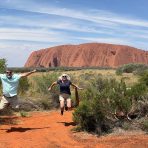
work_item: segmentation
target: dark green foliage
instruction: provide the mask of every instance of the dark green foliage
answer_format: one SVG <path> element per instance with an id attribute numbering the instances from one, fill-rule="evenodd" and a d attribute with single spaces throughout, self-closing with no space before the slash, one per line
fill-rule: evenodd
<path id="1" fill-rule="evenodd" d="M 146 85 L 147 87 L 148 85 L 148 70 L 146 71 L 142 74 L 141 73 L 140 82 Z"/>
<path id="2" fill-rule="evenodd" d="M 133 85 L 130 90 L 127 91 L 127 95 L 130 97 L 135 99 L 136 100 L 140 100 L 141 96 L 144 95 L 145 95 L 147 89 L 146 85 L 141 83 L 136 83 L 138 84 Z"/>
<path id="3" fill-rule="evenodd" d="M 73 119 L 78 125 L 81 130 L 83 130 L 92 131 L 97 133 L 100 134 L 103 132 L 107 132 L 112 128 L 115 123 L 111 124 L 114 119 L 114 114 L 118 115 L 119 113 L 119 120 L 123 120 L 127 115 L 133 109 L 133 105 L 136 107 L 140 107 L 138 105 L 138 101 L 141 100 L 146 93 L 147 92 L 147 88 L 145 84 L 138 83 L 134 85 L 130 88 L 128 88 L 123 80 L 119 82 L 114 79 L 105 79 L 102 77 L 97 77 L 93 79 L 89 79 L 89 83 L 87 84 L 85 89 L 84 91 L 80 93 L 81 99 L 82 97 L 81 102 L 79 107 L 77 108 L 73 114 Z M 133 103 L 133 100 L 137 101 L 137 105 Z"/>
<path id="4" fill-rule="evenodd" d="M 140 75 L 141 74 L 147 69 L 148 69 L 148 66 L 144 64 L 138 64 L 132 63 L 130 64 L 126 64 L 122 66 L 120 66 L 120 67 L 116 69 L 116 73 L 117 75 L 121 75 L 123 73 L 132 73 Z"/>
<path id="5" fill-rule="evenodd" d="M 80 124 L 81 128 L 86 130 L 89 131 L 94 131 L 95 129 L 95 125 L 94 127 L 95 122 L 91 107 L 88 101 L 86 101 L 81 104 L 80 105 L 75 111 L 73 114 L 73 117 L 75 118 L 73 118 L 76 123 Z"/>
<path id="6" fill-rule="evenodd" d="M 122 75 L 123 71 L 122 72 L 122 68 L 118 68 L 117 70 L 116 68 L 116 75 Z"/>

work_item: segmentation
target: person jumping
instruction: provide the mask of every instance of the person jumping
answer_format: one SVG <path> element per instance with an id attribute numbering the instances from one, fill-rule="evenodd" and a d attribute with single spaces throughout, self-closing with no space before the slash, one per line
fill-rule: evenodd
<path id="1" fill-rule="evenodd" d="M 0 100 L 0 111 L 9 106 L 10 106 L 15 109 L 19 109 L 19 103 L 17 95 L 17 92 L 20 78 L 29 76 L 30 75 L 35 72 L 37 71 L 35 70 L 28 72 L 20 74 L 14 74 L 12 71 L 12 70 L 7 69 L 5 74 L 0 74 L 0 77 L 2 84 L 3 91 L 2 89 L 3 94 L 2 98 Z"/>
<path id="2" fill-rule="evenodd" d="M 74 84 L 70 81 L 70 77 L 66 74 L 62 74 L 59 78 L 58 81 L 52 83 L 50 87 L 48 89 L 49 91 L 52 90 L 53 86 L 55 85 L 59 85 L 60 87 L 60 93 L 59 98 L 61 111 L 61 115 L 63 115 L 64 111 L 64 105 L 65 107 L 65 110 L 70 110 L 71 108 L 71 100 L 70 95 L 71 97 L 70 85 L 71 85 L 78 89 L 83 89 L 81 88 L 80 88 Z M 67 104 L 67 105 L 66 107 L 65 105 L 64 102 L 65 104 L 65 100 Z"/>

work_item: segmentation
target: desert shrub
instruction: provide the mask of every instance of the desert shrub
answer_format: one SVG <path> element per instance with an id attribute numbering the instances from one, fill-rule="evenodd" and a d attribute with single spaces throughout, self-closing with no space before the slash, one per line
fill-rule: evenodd
<path id="1" fill-rule="evenodd" d="M 144 94 L 145 96 L 146 91 L 147 93 L 147 88 L 145 84 L 141 83 L 138 83 L 134 85 L 130 88 L 132 89 L 127 90 L 127 94 L 125 94 L 132 98 L 136 100 L 140 100 L 140 99 Z"/>
<path id="2" fill-rule="evenodd" d="M 118 68 L 116 71 L 116 75 L 122 75 L 123 71 L 122 72 L 122 68 Z"/>
<path id="3" fill-rule="evenodd" d="M 121 75 L 123 73 L 130 73 L 139 74 L 143 73 L 147 68 L 148 70 L 148 66 L 144 64 L 140 64 L 130 63 L 132 64 L 127 64 L 123 65 L 116 69 L 116 73 L 117 75 Z"/>
<path id="4" fill-rule="evenodd" d="M 27 77 L 21 78 L 19 82 L 19 90 L 18 88 L 19 94 L 24 95 L 26 91 L 28 91 L 30 85 L 29 84 L 28 78 Z"/>
<path id="5" fill-rule="evenodd" d="M 0 59 L 0 73 L 4 73 L 6 69 L 6 59 Z M 0 80 L 0 90 L 2 90 L 2 84 Z M 2 93 L 2 91 L 0 91 L 0 96 Z"/>
<path id="6" fill-rule="evenodd" d="M 106 79 L 102 77 L 97 77 L 93 79 L 89 79 L 89 83 L 86 86 L 85 90 L 81 92 L 80 93 L 81 102 L 80 104 L 73 114 L 73 120 L 77 123 L 81 130 L 92 131 L 100 134 L 100 133 L 109 131 L 115 124 L 111 124 L 114 119 L 115 119 L 115 115 L 120 120 L 126 119 L 127 115 L 133 108 L 133 100 L 137 101 L 136 108 L 138 109 L 138 101 L 142 99 L 145 94 L 146 96 L 147 90 L 147 88 L 145 84 L 141 83 L 134 84 L 129 90 L 123 80 L 119 81 L 121 82 L 114 80 L 116 79 Z"/>
<path id="7" fill-rule="evenodd" d="M 77 123 L 78 123 L 82 130 L 92 131 L 98 133 L 102 130 L 103 125 L 106 125 L 104 113 L 108 96 L 106 93 L 107 91 L 108 90 L 113 88 L 110 88 L 111 84 L 109 86 L 109 80 L 107 79 L 104 80 L 100 77 L 98 77 L 98 78 L 94 80 L 92 79 L 90 83 L 86 89 L 81 94 L 82 99 L 83 97 L 83 101 L 81 105 L 77 108 L 73 114 L 73 120 Z"/>
<path id="8" fill-rule="evenodd" d="M 39 107 L 44 110 L 48 110 L 52 108 L 52 104 L 50 99 L 42 97 L 39 102 L 40 102 L 40 103 Z"/>
<path id="9" fill-rule="evenodd" d="M 41 99 L 42 105 L 45 109 L 47 108 L 51 108 L 51 104 L 55 107 L 57 107 L 59 103 L 58 100 L 58 95 L 59 91 L 57 90 L 59 90 L 57 86 L 54 87 L 52 91 L 50 91 L 49 93 L 48 88 L 55 80 L 56 82 L 59 75 L 58 73 L 52 73 L 50 74 L 44 74 L 40 76 L 36 76 L 32 78 L 33 80 L 32 84 L 31 82 L 31 88 L 32 86 L 31 91 L 32 93 L 37 95 L 38 96 L 42 97 L 40 98 L 44 98 L 46 99 Z"/>
<path id="10" fill-rule="evenodd" d="M 141 122 L 141 126 L 142 130 L 146 131 L 147 133 L 148 131 L 148 119 L 146 119 Z"/>
<path id="11" fill-rule="evenodd" d="M 37 93 L 44 95 L 49 94 L 48 88 L 55 80 L 56 82 L 59 75 L 54 73 L 52 74 L 44 74 L 40 76 L 37 76 L 33 77 L 33 81 L 34 85 L 32 85 L 33 92 L 34 91 Z M 56 90 L 56 87 L 54 87 L 54 90 Z"/>
<path id="12" fill-rule="evenodd" d="M 128 122 L 123 122 L 122 127 L 124 130 L 130 130 L 132 128 L 130 123 Z"/>
<path id="13" fill-rule="evenodd" d="M 90 131 L 94 130 L 94 126 L 95 122 L 92 112 L 91 107 L 89 104 L 89 101 L 85 101 L 81 104 L 80 104 L 79 108 L 76 109 L 73 115 L 74 118 L 73 118 L 76 123 L 80 124 L 80 126 L 81 128 L 86 130 L 88 131 L 92 130 Z"/>
<path id="14" fill-rule="evenodd" d="M 84 80 L 88 80 L 92 78 L 93 76 L 94 78 L 94 75 L 90 73 L 84 73 L 82 76 Z"/>
<path id="15" fill-rule="evenodd" d="M 142 75 L 146 72 L 148 71 L 148 66 L 146 65 L 144 65 L 138 68 L 134 71 L 133 72 L 134 75 Z"/>
<path id="16" fill-rule="evenodd" d="M 110 130 L 110 126 L 108 121 L 106 117 L 105 116 L 105 110 L 103 105 L 102 104 L 101 100 L 103 96 L 104 95 L 99 95 L 101 96 L 98 96 L 92 100 L 84 100 L 80 105 L 75 111 L 73 114 L 73 119 L 78 125 L 79 129 L 84 130 L 91 132 L 94 132 L 100 135 L 102 132 L 106 132 Z"/>
<path id="17" fill-rule="evenodd" d="M 147 87 L 148 85 L 148 71 L 146 71 L 142 74 L 141 74 L 140 78 L 140 82 L 146 85 Z"/>

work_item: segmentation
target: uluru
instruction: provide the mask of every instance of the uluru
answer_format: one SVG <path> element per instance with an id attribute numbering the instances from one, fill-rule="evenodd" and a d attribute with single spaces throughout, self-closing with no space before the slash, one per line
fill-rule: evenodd
<path id="1" fill-rule="evenodd" d="M 110 67 L 115 68 L 125 64 L 131 63 L 135 63 L 148 64 L 148 51 L 146 51 L 132 47 L 124 45 L 119 45 L 100 43 L 84 43 L 86 44 L 74 45 L 62 45 L 39 50 L 37 51 L 32 52 L 27 61 L 25 64 L 25 67 L 58 67 L 62 66 L 69 67 Z"/>

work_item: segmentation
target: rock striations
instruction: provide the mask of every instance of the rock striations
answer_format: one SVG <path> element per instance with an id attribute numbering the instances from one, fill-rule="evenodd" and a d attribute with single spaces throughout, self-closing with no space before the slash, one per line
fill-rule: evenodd
<path id="1" fill-rule="evenodd" d="M 40 50 L 32 52 L 25 65 L 25 67 L 55 67 L 59 66 L 74 67 L 95 67 L 93 66 L 102 67 L 112 67 L 114 68 L 120 66 L 124 64 L 133 63 L 139 63 L 148 64 L 148 51 L 144 51 L 139 49 L 127 46 L 122 45 L 118 45 L 99 43 L 85 43 L 87 44 L 73 45 L 63 45 Z"/>

